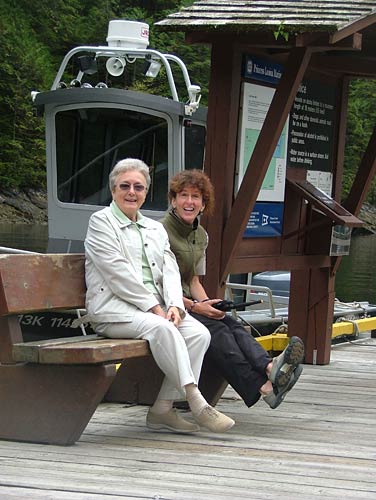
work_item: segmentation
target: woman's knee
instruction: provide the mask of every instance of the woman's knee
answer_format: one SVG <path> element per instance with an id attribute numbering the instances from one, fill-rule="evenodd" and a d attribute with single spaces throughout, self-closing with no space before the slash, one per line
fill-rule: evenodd
<path id="1" fill-rule="evenodd" d="M 200 330 L 200 337 L 202 340 L 203 345 L 207 348 L 206 349 L 208 348 L 211 341 L 211 335 L 209 330 L 204 325 L 200 325 L 203 327 Z"/>
<path id="2" fill-rule="evenodd" d="M 162 321 L 156 321 L 154 325 L 150 325 L 144 336 L 149 342 L 157 342 L 163 344 L 167 342 L 171 342 L 171 338 L 176 334 L 176 329 L 172 323 L 167 321 L 160 318 Z"/>
<path id="3" fill-rule="evenodd" d="M 190 332 L 187 337 L 187 342 L 197 345 L 201 345 L 202 349 L 206 351 L 211 341 L 211 336 L 209 331 L 207 327 L 198 322 L 191 326 Z M 190 339 L 189 342 L 188 338 Z"/>
<path id="4" fill-rule="evenodd" d="M 226 324 L 221 321 L 217 321 L 216 324 L 211 324 L 209 328 L 210 333 L 213 340 L 218 341 L 229 342 L 233 342 L 234 338 L 231 330 Z"/>

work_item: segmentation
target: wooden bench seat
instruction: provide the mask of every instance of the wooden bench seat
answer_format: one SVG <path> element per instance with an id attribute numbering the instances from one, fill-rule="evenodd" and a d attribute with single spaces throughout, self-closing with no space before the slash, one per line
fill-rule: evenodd
<path id="1" fill-rule="evenodd" d="M 68 445 L 78 440 L 98 405 L 103 400 L 150 404 L 156 398 L 163 376 L 151 355 L 148 342 L 144 340 L 122 339 L 109 339 L 94 335 L 77 335 L 80 329 L 72 329 L 72 337 L 24 342 L 19 319 L 20 315 L 50 311 L 84 309 L 85 303 L 84 254 L 79 254 L 2 254 L 0 258 L 0 439 L 4 439 Z M 215 405 L 227 384 L 213 372 L 209 365 L 203 368 L 204 380 L 200 387 L 208 401 Z"/>
<path id="2" fill-rule="evenodd" d="M 148 344 L 145 340 L 121 339 L 110 339 L 94 335 L 83 336 L 68 338 L 15 344 L 13 347 L 13 357 L 16 362 L 28 362 L 46 364 L 95 364 L 109 362 L 120 362 L 127 359 L 143 357 L 151 355 Z"/>
<path id="3" fill-rule="evenodd" d="M 15 255 L 0 255 L 0 438 L 45 443 L 72 444 L 79 438 L 98 405 L 103 399 L 117 374 L 116 364 L 130 358 L 151 357 L 148 343 L 142 340 L 104 339 L 98 336 L 77 336 L 78 330 L 72 330 L 72 338 L 54 339 L 24 343 L 18 315 L 35 312 L 66 309 L 81 309 L 85 307 L 84 255 L 80 254 L 51 254 L 41 255 L 19 254 Z"/>

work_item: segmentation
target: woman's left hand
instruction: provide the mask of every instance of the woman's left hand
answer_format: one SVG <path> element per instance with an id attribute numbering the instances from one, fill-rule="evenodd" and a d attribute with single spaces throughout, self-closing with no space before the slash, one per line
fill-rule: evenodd
<path id="1" fill-rule="evenodd" d="M 177 328 L 181 321 L 181 318 L 180 313 L 178 308 L 174 306 L 171 306 L 168 310 L 167 312 L 166 319 L 174 323 L 175 328 L 176 326 Z"/>
<path id="2" fill-rule="evenodd" d="M 205 316 L 212 319 L 219 320 L 223 319 L 226 315 L 224 312 L 214 308 L 213 305 L 221 301 L 223 299 L 208 299 L 210 300 L 200 301 L 195 303 L 193 309 L 192 307 L 192 312 Z"/>

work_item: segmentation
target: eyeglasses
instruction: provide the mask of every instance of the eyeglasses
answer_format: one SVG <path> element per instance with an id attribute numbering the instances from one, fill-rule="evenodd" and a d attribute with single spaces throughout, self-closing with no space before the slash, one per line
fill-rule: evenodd
<path id="1" fill-rule="evenodd" d="M 121 191 L 128 192 L 133 186 L 134 191 L 140 193 L 144 192 L 146 190 L 146 186 L 145 186 L 141 184 L 134 184 L 124 183 L 120 183 L 118 186 Z"/>

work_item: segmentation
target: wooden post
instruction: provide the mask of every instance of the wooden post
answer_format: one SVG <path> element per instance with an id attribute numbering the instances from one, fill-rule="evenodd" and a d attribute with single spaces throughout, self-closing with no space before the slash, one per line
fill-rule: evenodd
<path id="1" fill-rule="evenodd" d="M 219 269 L 221 258 L 222 236 L 225 220 L 228 216 L 231 209 L 233 194 L 236 148 L 237 126 L 239 107 L 241 71 L 241 52 L 235 50 L 230 43 L 215 43 L 212 48 L 211 75 L 209 90 L 208 121 L 208 132 L 206 149 L 205 170 L 213 182 L 216 200 L 215 214 L 211 217 L 202 221 L 209 234 L 209 247 L 207 253 L 207 269 L 204 284 L 206 290 L 211 297 L 221 296 L 221 285 L 219 281 Z M 227 64 L 222 64 L 225 59 Z"/>
<path id="2" fill-rule="evenodd" d="M 335 294 L 334 288 L 335 280 L 330 268 L 320 268 L 316 269 L 292 271 L 291 275 L 288 330 L 290 336 L 295 335 L 299 336 L 305 344 L 306 355 L 305 356 L 305 362 L 313 364 L 327 364 L 330 362 L 331 340 L 331 335 Z"/>

